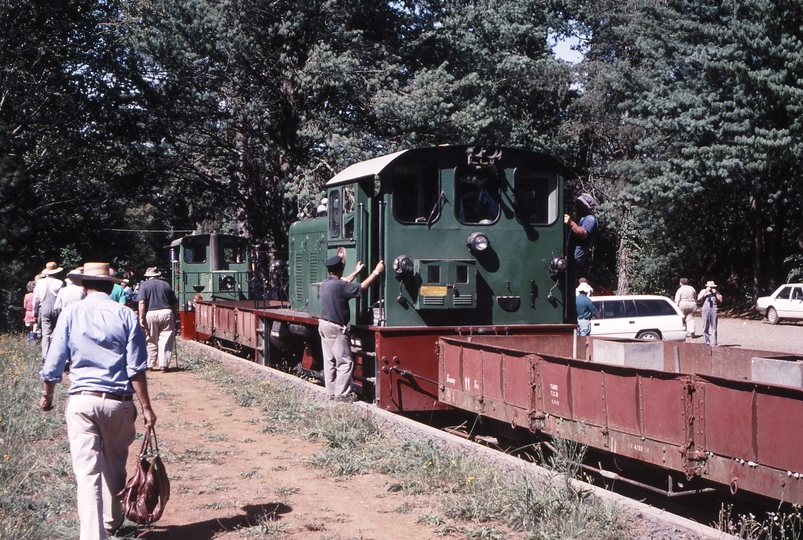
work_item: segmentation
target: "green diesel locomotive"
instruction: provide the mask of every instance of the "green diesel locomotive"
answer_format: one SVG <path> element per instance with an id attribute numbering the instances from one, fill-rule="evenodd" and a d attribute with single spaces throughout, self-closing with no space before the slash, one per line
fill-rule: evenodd
<path id="1" fill-rule="evenodd" d="M 522 335 L 537 333 L 572 333 L 573 325 L 564 324 L 566 312 L 561 278 L 564 267 L 563 182 L 572 173 L 552 156 L 515 148 L 460 145 L 405 150 L 352 165 L 327 182 L 325 215 L 292 224 L 288 237 L 288 302 L 256 300 L 234 301 L 219 298 L 221 278 L 192 273 L 192 263 L 178 253 L 174 273 L 183 294 L 181 305 L 191 307 L 185 287 L 203 284 L 207 297 L 182 313 L 184 336 L 230 342 L 262 364 L 297 363 L 313 371 L 319 366 L 320 352 L 317 323 L 321 308 L 320 284 L 328 275 L 323 263 L 337 253 L 346 261 L 345 274 L 352 272 L 361 260 L 368 271 L 381 259 L 387 267 L 379 282 L 363 293 L 351 310 L 352 347 L 355 354 L 355 377 L 365 398 L 391 410 L 430 410 L 442 406 L 438 403 L 436 346 L 441 335 L 473 334 Z M 202 242 L 215 238 L 192 236 L 174 242 L 177 247 Z M 246 291 L 241 278 L 234 288 L 245 295 Z"/>

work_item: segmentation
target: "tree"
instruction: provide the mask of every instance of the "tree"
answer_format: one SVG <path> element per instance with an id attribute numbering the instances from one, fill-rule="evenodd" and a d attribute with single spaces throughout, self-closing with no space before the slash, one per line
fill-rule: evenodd
<path id="1" fill-rule="evenodd" d="M 204 192 L 221 207 L 235 209 L 237 221 L 254 242 L 283 249 L 288 223 L 314 211 L 323 182 L 348 164 L 402 147 L 453 142 L 479 141 L 541 147 L 550 147 L 550 131 L 556 131 L 569 83 L 568 70 L 553 59 L 546 43 L 548 21 L 554 19 L 530 2 L 479 2 L 467 7 L 465 3 L 296 1 L 237 0 L 213 3 L 196 0 L 133 3 L 125 23 L 130 30 L 130 47 L 141 60 L 140 96 L 154 126 L 147 131 L 161 134 L 158 143 L 173 190 L 189 184 L 195 194 Z"/>
<path id="2" fill-rule="evenodd" d="M 64 2 L 5 2 L 0 5 L 0 154 L 0 220 L 4 232 L 0 247 L 0 286 L 5 293 L 0 298 L 0 327 L 19 326 L 18 313 L 26 282 L 34 278 L 48 260 L 60 260 L 61 253 L 78 253 L 82 258 L 141 263 L 130 259 L 129 238 L 109 231 L 129 226 L 125 211 L 150 170 L 136 149 L 139 108 L 131 106 L 131 94 L 121 82 L 129 78 L 119 74 L 126 68 L 125 55 L 110 30 L 119 15 L 113 2 L 72 0 Z"/>
<path id="3" fill-rule="evenodd" d="M 732 291 L 756 297 L 764 286 L 772 284 L 783 273 L 780 263 L 791 250 L 800 250 L 801 227 L 788 219 L 789 211 L 800 204 L 800 69 L 800 42 L 801 6 L 781 0 L 756 0 L 748 2 L 648 2 L 635 0 L 620 5 L 609 18 L 592 17 L 597 56 L 613 66 L 614 77 L 602 85 L 618 105 L 620 120 L 640 134 L 629 155 L 600 154 L 605 168 L 618 172 L 625 183 L 616 200 L 628 208 L 638 234 L 628 249 L 631 274 L 638 277 L 639 288 L 669 289 L 682 273 L 701 281 L 707 278 L 728 280 Z"/>

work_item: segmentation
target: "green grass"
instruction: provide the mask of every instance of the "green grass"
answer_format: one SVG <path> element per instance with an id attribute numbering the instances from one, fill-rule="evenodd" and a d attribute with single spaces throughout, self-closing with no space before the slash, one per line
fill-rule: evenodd
<path id="1" fill-rule="evenodd" d="M 55 409 L 47 413 L 41 411 L 38 406 L 42 385 L 38 375 L 41 368 L 39 344 L 28 345 L 26 339 L 16 335 L 0 335 L 0 434 L 2 453 L 0 457 L 0 539 L 74 538 L 78 536 L 78 525 L 75 517 L 75 488 L 64 420 L 65 385 L 57 385 L 54 399 Z"/>

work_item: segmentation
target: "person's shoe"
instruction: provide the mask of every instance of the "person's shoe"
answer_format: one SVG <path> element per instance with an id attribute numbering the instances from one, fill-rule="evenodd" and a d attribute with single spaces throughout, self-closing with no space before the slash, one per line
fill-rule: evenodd
<path id="1" fill-rule="evenodd" d="M 341 402 L 352 403 L 358 400 L 358 398 L 357 394 L 353 392 L 349 392 L 349 393 L 340 396 L 336 396 L 336 401 Z"/>
<path id="2" fill-rule="evenodd" d="M 147 368 L 151 371 L 163 371 L 163 368 L 160 366 L 153 366 L 149 368 Z"/>

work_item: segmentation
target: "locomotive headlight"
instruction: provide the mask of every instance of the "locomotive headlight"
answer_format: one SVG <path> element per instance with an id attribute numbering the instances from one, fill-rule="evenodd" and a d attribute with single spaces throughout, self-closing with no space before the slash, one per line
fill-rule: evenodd
<path id="1" fill-rule="evenodd" d="M 556 256 L 551 259 L 550 265 L 550 271 L 564 271 L 567 267 L 568 264 L 566 258 L 560 256 Z"/>
<path id="2" fill-rule="evenodd" d="M 413 262 L 407 255 L 398 255 L 394 260 L 392 264 L 396 279 L 400 281 L 403 279 L 404 275 L 411 273 L 414 267 Z"/>
<path id="3" fill-rule="evenodd" d="M 489 247 L 490 243 L 488 237 L 484 233 L 478 232 L 474 232 L 469 235 L 466 243 L 471 251 L 480 252 L 485 250 Z"/>
<path id="4" fill-rule="evenodd" d="M 555 255 L 549 263 L 549 276 L 556 281 L 563 271 L 565 271 L 569 264 L 565 257 L 559 255 Z"/>

